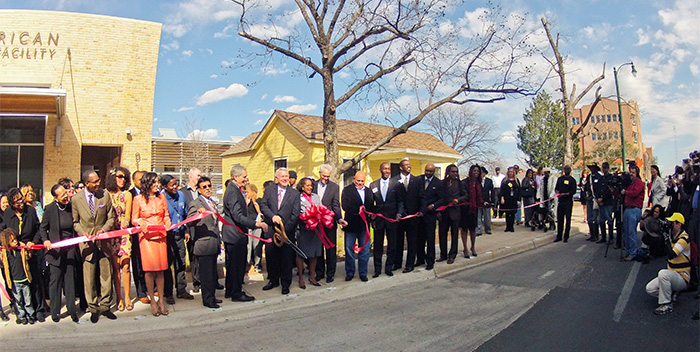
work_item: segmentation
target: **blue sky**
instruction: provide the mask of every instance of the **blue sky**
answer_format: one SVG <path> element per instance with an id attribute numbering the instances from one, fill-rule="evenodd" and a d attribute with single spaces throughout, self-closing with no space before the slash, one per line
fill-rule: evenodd
<path id="1" fill-rule="evenodd" d="M 239 49 L 251 51 L 255 48 L 251 43 L 237 36 L 238 9 L 231 1 L 197 0 L 171 1 L 33 0 L 21 1 L 0 0 L 0 7 L 68 11 L 119 16 L 163 23 L 154 106 L 154 133 L 160 128 L 175 128 L 182 137 L 186 131 L 186 120 L 195 121 L 208 138 L 225 140 L 233 136 L 244 136 L 261 128 L 273 109 L 320 115 L 322 111 L 322 95 L 320 77 L 311 78 L 294 63 L 277 57 L 270 61 L 257 60 L 251 67 L 230 69 L 229 64 L 240 62 Z M 540 27 L 539 18 L 546 15 L 554 32 L 561 33 L 561 52 L 567 56 L 568 81 L 581 89 L 602 70 L 603 61 L 607 63 L 606 78 L 601 84 L 603 96 L 614 96 L 613 67 L 633 60 L 639 73 L 634 79 L 626 66 L 619 73 L 622 98 L 636 100 L 640 105 L 643 140 L 647 147 L 653 147 L 663 174 L 667 172 L 691 151 L 700 148 L 697 128 L 700 124 L 700 23 L 700 2 L 696 1 L 513 1 L 502 4 L 503 12 L 523 15 L 532 29 Z M 522 116 L 531 98 L 509 99 L 497 103 L 477 105 L 481 119 L 492 122 L 501 140 L 496 148 L 506 164 L 515 163 L 518 155 L 514 135 L 517 125 L 523 123 Z M 475 14 L 487 3 L 483 1 L 470 1 L 449 11 L 448 21 L 457 27 L 468 27 Z M 291 1 L 273 0 L 270 12 L 274 14 L 290 7 Z M 297 16 L 291 13 L 283 26 L 304 30 Z M 542 31 L 537 31 L 536 37 L 545 53 L 550 54 Z M 339 117 L 362 119 L 349 110 L 339 112 Z M 552 79 L 543 87 L 551 93 L 557 82 Z M 588 104 L 593 100 L 591 95 L 583 99 L 582 104 Z M 544 60 L 538 60 L 540 70 L 546 67 Z"/>

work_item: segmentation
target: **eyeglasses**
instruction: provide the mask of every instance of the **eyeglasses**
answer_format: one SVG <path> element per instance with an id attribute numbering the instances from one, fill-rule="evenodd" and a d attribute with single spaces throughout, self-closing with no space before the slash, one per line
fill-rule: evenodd
<path id="1" fill-rule="evenodd" d="M 80 190 L 84 189 L 84 186 L 76 186 L 75 188 L 76 190 Z"/>
<path id="2" fill-rule="evenodd" d="M 14 200 L 13 199 L 13 204 L 20 204 L 24 203 L 24 199 L 23 198 L 19 198 Z"/>
<path id="3" fill-rule="evenodd" d="M 126 178 L 125 175 L 116 175 L 115 177 L 120 179 L 124 179 Z"/>
<path id="4" fill-rule="evenodd" d="M 200 185 L 200 188 L 205 189 L 209 189 L 213 187 L 209 184 L 205 184 L 207 185 Z"/>

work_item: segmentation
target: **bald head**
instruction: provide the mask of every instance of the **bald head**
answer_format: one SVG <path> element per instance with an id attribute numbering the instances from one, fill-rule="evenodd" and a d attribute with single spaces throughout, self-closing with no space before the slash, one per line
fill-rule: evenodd
<path id="1" fill-rule="evenodd" d="M 428 178 L 430 178 L 434 176 L 435 172 L 435 165 L 432 163 L 428 163 L 425 167 L 425 176 Z"/>
<path id="2" fill-rule="evenodd" d="M 357 188 L 363 188 L 365 184 L 366 176 L 365 172 L 361 171 L 357 171 L 355 174 L 354 179 L 354 183 Z"/>

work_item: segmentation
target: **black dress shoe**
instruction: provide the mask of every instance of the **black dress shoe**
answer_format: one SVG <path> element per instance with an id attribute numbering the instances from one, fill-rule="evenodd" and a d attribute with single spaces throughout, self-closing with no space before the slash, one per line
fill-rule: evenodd
<path id="1" fill-rule="evenodd" d="M 96 313 L 91 313 L 90 321 L 93 323 L 96 323 L 100 320 L 99 319 L 100 314 L 95 312 Z"/>
<path id="2" fill-rule="evenodd" d="M 270 281 L 261 289 L 265 291 L 270 290 L 280 285 L 278 283 L 274 283 L 271 281 Z"/>
<path id="3" fill-rule="evenodd" d="M 446 260 L 448 259 L 444 257 L 440 257 L 435 261 L 437 262 L 441 262 Z"/>
<path id="4" fill-rule="evenodd" d="M 559 242 L 563 240 L 561 238 L 557 238 L 553 241 L 554 243 Z"/>
<path id="5" fill-rule="evenodd" d="M 368 281 L 368 277 L 365 275 L 361 275 L 360 278 L 362 282 L 366 282 Z"/>
<path id="6" fill-rule="evenodd" d="M 79 318 L 78 315 L 71 315 L 71 318 L 73 322 L 77 323 L 79 322 Z"/>
<path id="7" fill-rule="evenodd" d="M 234 296 L 230 299 L 234 302 L 245 302 L 254 301 L 255 299 L 256 298 L 244 292 L 237 296 Z"/>
<path id="8" fill-rule="evenodd" d="M 191 290 L 195 293 L 199 293 L 201 288 L 201 286 L 199 285 L 193 285 L 193 290 Z"/>
<path id="9" fill-rule="evenodd" d="M 214 303 L 210 304 L 203 304 L 204 306 L 208 308 L 215 309 L 221 308 L 218 304 Z"/>
<path id="10" fill-rule="evenodd" d="M 333 276 L 329 276 L 326 278 L 326 282 L 328 283 L 332 283 L 334 281 L 334 277 Z"/>
<path id="11" fill-rule="evenodd" d="M 603 243 L 607 243 L 607 240 L 604 238 L 599 239 L 601 240 L 596 241 L 596 243 L 603 244 Z"/>
<path id="12" fill-rule="evenodd" d="M 214 302 L 218 304 L 218 303 L 222 303 L 223 301 L 219 299 L 215 298 L 214 301 Z"/>
<path id="13" fill-rule="evenodd" d="M 380 276 L 380 272 L 375 272 L 372 277 L 375 278 L 379 277 Z"/>
<path id="14" fill-rule="evenodd" d="M 427 270 L 432 270 L 434 267 L 434 265 L 432 264 L 427 264 L 425 268 Z"/>
<path id="15" fill-rule="evenodd" d="M 564 239 L 563 242 L 566 243 L 568 242 L 568 239 Z"/>
<path id="16" fill-rule="evenodd" d="M 447 260 L 447 264 L 453 264 L 454 262 L 454 258 L 450 258 Z"/>
<path id="17" fill-rule="evenodd" d="M 423 261 L 416 261 L 414 267 L 416 266 L 420 266 L 425 264 L 425 262 Z"/>
<path id="18" fill-rule="evenodd" d="M 386 271 L 385 274 L 390 277 L 394 275 L 392 271 Z"/>
<path id="19" fill-rule="evenodd" d="M 401 270 L 402 266 L 401 268 L 401 265 L 399 265 L 395 264 L 394 266 L 393 264 L 392 271 Z"/>
<path id="20" fill-rule="evenodd" d="M 403 269 L 402 273 L 408 273 L 413 271 L 415 269 L 412 267 L 407 267 Z"/>
<path id="21" fill-rule="evenodd" d="M 51 315 L 53 316 L 51 317 L 53 322 L 58 323 L 60 321 L 60 317 L 56 316 Z"/>
<path id="22" fill-rule="evenodd" d="M 353 276 L 348 275 L 345 277 L 345 281 L 351 281 L 353 278 Z"/>
<path id="23" fill-rule="evenodd" d="M 113 313 L 110 311 L 108 310 L 102 313 L 102 315 L 103 315 L 107 318 L 111 320 L 116 320 L 117 318 L 117 316 Z"/>
<path id="24" fill-rule="evenodd" d="M 228 299 L 233 297 L 232 296 L 230 293 L 229 293 L 225 293 L 224 298 Z"/>
<path id="25" fill-rule="evenodd" d="M 217 285 L 216 289 L 219 290 L 223 290 L 224 288 L 225 287 L 221 284 L 217 284 Z"/>
<path id="26" fill-rule="evenodd" d="M 286 295 L 290 293 L 290 289 L 288 288 L 282 288 L 281 293 L 284 295 Z"/>

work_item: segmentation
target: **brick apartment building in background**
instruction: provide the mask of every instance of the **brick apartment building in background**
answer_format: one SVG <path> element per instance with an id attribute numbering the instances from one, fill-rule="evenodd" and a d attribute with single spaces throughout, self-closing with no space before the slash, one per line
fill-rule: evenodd
<path id="1" fill-rule="evenodd" d="M 598 162 L 599 166 L 603 162 L 607 161 L 614 167 L 620 167 L 622 162 L 620 121 L 618 105 L 616 100 L 604 98 L 598 104 L 592 113 L 589 121 L 580 135 L 579 146 L 579 160 L 574 166 L 579 169 L 592 162 Z M 641 118 L 637 103 L 631 100 L 622 104 L 622 119 L 624 127 L 624 136 L 626 149 L 625 154 L 627 161 L 634 160 L 640 168 L 642 179 L 650 178 L 649 168 L 653 163 L 653 153 L 651 148 L 646 148 L 643 143 L 641 129 Z M 573 129 L 578 130 L 591 109 L 592 103 L 574 110 L 573 119 Z"/>

